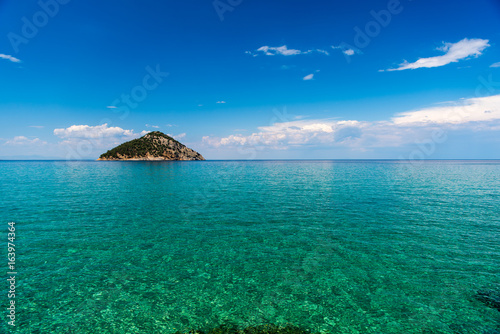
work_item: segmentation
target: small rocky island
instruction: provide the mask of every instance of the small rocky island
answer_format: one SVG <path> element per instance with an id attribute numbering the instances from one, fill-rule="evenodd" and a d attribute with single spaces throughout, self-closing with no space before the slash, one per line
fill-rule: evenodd
<path id="1" fill-rule="evenodd" d="M 140 138 L 126 142 L 102 154 L 98 160 L 104 161 L 123 160 L 142 160 L 153 161 L 176 160 L 205 160 L 203 156 L 197 152 L 187 147 L 171 137 L 159 131 L 155 131 L 147 134 Z"/>

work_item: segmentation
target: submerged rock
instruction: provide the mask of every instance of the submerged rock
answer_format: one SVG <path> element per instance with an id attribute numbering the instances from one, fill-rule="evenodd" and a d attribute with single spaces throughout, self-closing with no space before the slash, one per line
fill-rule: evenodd
<path id="1" fill-rule="evenodd" d="M 500 291 L 488 290 L 483 290 L 485 291 L 480 291 L 474 295 L 474 298 L 480 301 L 489 307 L 494 308 L 500 311 Z"/>
<path id="2" fill-rule="evenodd" d="M 485 334 L 500 334 L 500 331 L 495 329 L 490 329 L 484 332 L 482 333 Z"/>
<path id="3" fill-rule="evenodd" d="M 177 332 L 174 334 L 313 334 L 309 330 L 290 325 L 284 326 L 270 325 L 266 325 L 254 326 L 240 329 L 235 326 L 229 326 L 223 325 L 216 328 L 212 329 L 208 331 L 192 330 L 188 332 Z"/>

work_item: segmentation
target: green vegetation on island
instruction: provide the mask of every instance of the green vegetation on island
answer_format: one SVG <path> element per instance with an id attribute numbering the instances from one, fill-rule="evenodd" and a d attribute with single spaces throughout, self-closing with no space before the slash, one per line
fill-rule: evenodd
<path id="1" fill-rule="evenodd" d="M 200 154 L 188 148 L 173 138 L 159 131 L 155 131 L 147 134 L 143 137 L 126 142 L 102 154 L 98 160 L 205 160 Z"/>

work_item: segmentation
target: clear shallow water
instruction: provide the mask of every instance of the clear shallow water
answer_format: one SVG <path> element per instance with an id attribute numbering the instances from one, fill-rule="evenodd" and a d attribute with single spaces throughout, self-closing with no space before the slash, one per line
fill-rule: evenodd
<path id="1" fill-rule="evenodd" d="M 0 220 L 5 241 L 8 221 L 16 221 L 18 278 L 17 333 L 167 333 L 195 328 L 208 329 L 226 322 L 246 326 L 267 323 L 283 324 L 289 323 L 325 333 L 493 333 L 500 328 L 500 312 L 473 299 L 477 290 L 500 289 L 500 162 L 428 162 L 414 166 L 399 162 L 307 161 L 285 162 L 0 162 Z M 6 321 L 2 321 L 0 332 L 7 331 Z"/>

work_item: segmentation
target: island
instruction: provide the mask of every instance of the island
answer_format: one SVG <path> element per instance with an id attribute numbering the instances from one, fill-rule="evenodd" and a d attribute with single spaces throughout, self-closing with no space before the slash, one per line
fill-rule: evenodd
<path id="1" fill-rule="evenodd" d="M 174 160 L 178 161 L 197 160 L 205 160 L 203 156 L 197 152 L 187 147 L 173 138 L 159 131 L 155 131 L 147 134 L 140 138 L 126 142 L 108 151 L 100 156 L 98 160 L 103 161 L 120 161 L 124 160 L 133 161 L 139 161 L 143 160 L 150 161 L 157 161 Z"/>

